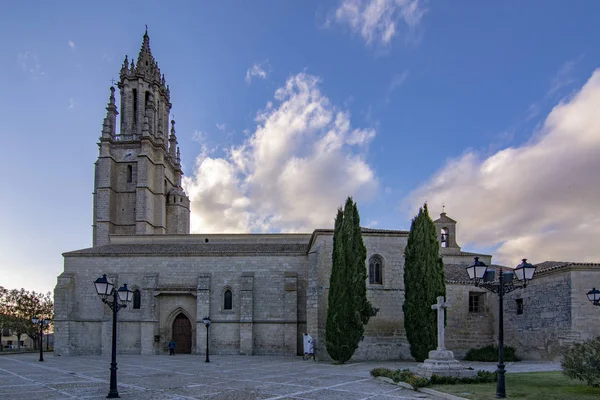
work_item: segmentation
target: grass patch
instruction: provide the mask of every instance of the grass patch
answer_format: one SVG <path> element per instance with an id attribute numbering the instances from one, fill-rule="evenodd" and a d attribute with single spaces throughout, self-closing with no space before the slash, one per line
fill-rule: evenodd
<path id="1" fill-rule="evenodd" d="M 539 400 L 565 400 L 569 399 L 594 400 L 600 399 L 600 388 L 595 388 L 588 386 L 584 383 L 577 380 L 573 380 L 567 377 L 561 372 L 534 372 L 532 373 L 512 373 L 506 374 L 506 390 L 507 398 L 516 399 Z M 480 383 L 465 385 L 461 384 L 453 385 L 431 385 L 429 388 L 442 392 L 474 400 L 482 400 L 495 399 L 496 383 Z"/>

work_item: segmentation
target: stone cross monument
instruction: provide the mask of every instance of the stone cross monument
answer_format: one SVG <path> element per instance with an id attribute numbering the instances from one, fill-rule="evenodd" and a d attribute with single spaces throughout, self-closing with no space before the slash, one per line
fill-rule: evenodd
<path id="1" fill-rule="evenodd" d="M 476 375 L 476 371 L 464 368 L 454 357 L 453 352 L 445 349 L 445 343 L 444 310 L 450 307 L 449 301 L 444 301 L 444 296 L 439 296 L 436 303 L 431 306 L 432 310 L 437 310 L 437 349 L 430 351 L 428 357 L 423 364 L 420 364 L 417 369 L 417 374 L 429 378 L 433 375 L 444 376 L 471 377 Z"/>
<path id="2" fill-rule="evenodd" d="M 444 296 L 437 296 L 437 303 L 431 306 L 432 310 L 437 310 L 437 351 L 445 351 L 445 337 L 444 314 L 444 309 L 450 306 L 449 302 L 444 302 Z"/>

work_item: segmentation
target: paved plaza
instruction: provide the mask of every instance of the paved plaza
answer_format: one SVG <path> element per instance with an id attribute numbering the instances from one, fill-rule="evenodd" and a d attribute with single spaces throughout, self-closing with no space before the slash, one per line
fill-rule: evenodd
<path id="1" fill-rule="evenodd" d="M 205 363 L 203 356 L 194 355 L 156 356 L 120 355 L 118 359 L 118 388 L 121 398 L 129 399 L 333 399 L 355 400 L 362 399 L 376 400 L 405 399 L 432 399 L 436 397 L 395 386 L 370 377 L 369 372 L 373 367 L 384 367 L 394 369 L 415 367 L 418 363 L 402 362 L 352 362 L 341 366 L 323 362 L 303 361 L 301 357 L 259 356 L 211 356 L 211 363 Z M 45 362 L 38 362 L 38 354 L 0 355 L 0 399 L 12 400 L 91 399 L 104 399 L 109 389 L 109 357 L 103 356 L 56 357 L 51 354 L 45 354 Z M 559 365 L 550 363 L 509 363 L 507 370 L 517 372 L 558 369 Z M 471 363 L 477 369 L 495 370 L 495 365 L 490 363 Z"/>

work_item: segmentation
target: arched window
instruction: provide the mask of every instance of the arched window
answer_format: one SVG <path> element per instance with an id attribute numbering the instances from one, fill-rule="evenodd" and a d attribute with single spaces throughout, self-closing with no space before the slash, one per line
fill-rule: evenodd
<path id="1" fill-rule="evenodd" d="M 133 309 L 140 309 L 141 305 L 141 294 L 139 290 L 137 288 L 133 293 Z"/>
<path id="2" fill-rule="evenodd" d="M 128 183 L 132 182 L 133 174 L 132 166 L 131 165 L 127 165 L 127 181 Z"/>
<path id="3" fill-rule="evenodd" d="M 378 255 L 373 255 L 369 260 L 369 284 L 382 284 L 383 272 L 383 262 L 382 258 Z"/>
<path id="4" fill-rule="evenodd" d="M 442 248 L 444 248 L 448 247 L 449 239 L 449 232 L 448 228 L 445 227 L 441 229 L 441 237 L 440 244 Z"/>
<path id="5" fill-rule="evenodd" d="M 232 292 L 230 289 L 226 289 L 223 294 L 223 309 L 226 310 L 232 310 Z"/>

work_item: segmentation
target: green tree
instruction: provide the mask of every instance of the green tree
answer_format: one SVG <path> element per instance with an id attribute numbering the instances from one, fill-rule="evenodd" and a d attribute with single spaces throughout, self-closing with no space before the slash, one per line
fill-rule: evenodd
<path id="1" fill-rule="evenodd" d="M 53 319 L 53 304 L 51 292 L 45 294 L 23 289 L 17 289 L 7 290 L 3 288 L 0 291 L 1 300 L 0 313 L 0 323 L 5 327 L 9 328 L 17 337 L 17 347 L 20 347 L 20 340 L 22 335 L 26 334 L 34 340 L 34 345 L 37 349 L 39 334 L 39 326 L 32 323 L 31 318 L 36 316 L 40 319 Z M 49 324 L 43 329 L 49 329 Z"/>
<path id="2" fill-rule="evenodd" d="M 437 344 L 437 326 L 436 311 L 431 309 L 431 305 L 435 304 L 438 296 L 446 296 L 443 262 L 439 252 L 439 245 L 435 226 L 428 213 L 427 203 L 419 211 L 418 215 L 412 220 L 411 227 L 405 252 L 405 267 L 404 272 L 405 300 L 403 304 L 404 324 L 411 354 L 418 362 L 426 359 L 429 351 L 435 349 Z"/>
<path id="3" fill-rule="evenodd" d="M 354 353 L 364 333 L 364 327 L 372 316 L 376 315 L 377 311 L 366 298 L 366 250 L 362 238 L 358 208 L 350 196 L 346 202 L 344 210 L 338 208 L 334 226 L 332 261 L 332 267 L 328 298 L 328 310 L 326 326 L 326 346 L 328 353 L 332 359 L 341 364 L 350 359 Z"/>

